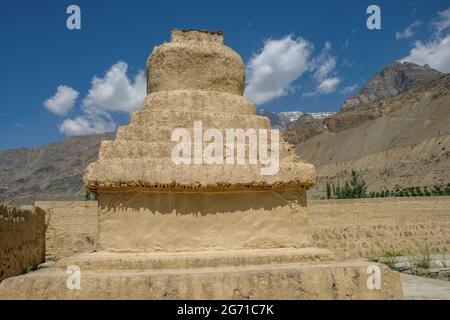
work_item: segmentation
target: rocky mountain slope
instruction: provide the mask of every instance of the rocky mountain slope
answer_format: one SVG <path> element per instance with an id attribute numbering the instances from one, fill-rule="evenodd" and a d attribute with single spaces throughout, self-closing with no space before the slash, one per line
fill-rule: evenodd
<path id="1" fill-rule="evenodd" d="M 287 140 L 296 145 L 296 149 L 303 159 L 316 165 L 318 176 L 317 186 L 310 192 L 313 197 L 323 197 L 326 182 L 341 183 L 347 179 L 352 169 L 361 172 L 369 187 L 369 191 L 391 190 L 398 186 L 403 187 L 445 185 L 450 182 L 450 75 L 442 75 L 438 78 L 427 82 L 419 77 L 419 85 L 413 83 L 409 84 L 413 88 L 391 98 L 343 109 L 342 111 L 322 121 L 318 121 L 311 118 L 302 118 L 292 125 L 285 135 Z M 380 88 L 388 88 L 389 79 L 378 84 Z"/>
<path id="2" fill-rule="evenodd" d="M 357 95 L 345 101 L 342 106 L 342 110 L 344 110 L 367 105 L 375 101 L 384 100 L 391 98 L 408 90 L 419 87 L 444 75 L 442 73 L 428 66 L 429 65 L 421 66 L 413 63 L 405 62 L 403 63 L 395 62 L 388 65 L 371 79 L 360 91 Z"/>
<path id="3" fill-rule="evenodd" d="M 28 149 L 24 148 L 0 152 L 0 202 L 15 206 L 33 203 L 37 200 L 80 200 L 83 192 L 82 177 L 86 165 L 97 158 L 100 142 L 102 140 L 113 139 L 114 133 L 79 137 L 70 137 L 60 142 L 54 143 L 41 147 Z"/>
<path id="4" fill-rule="evenodd" d="M 0 202 L 16 206 L 33 203 L 38 200 L 81 200 L 83 193 L 82 176 L 87 164 L 97 159 L 100 142 L 104 140 L 113 139 L 115 133 L 106 133 L 98 135 L 70 137 L 59 142 L 35 148 L 21 148 L 0 152 Z M 259 113 L 269 117 L 275 128 L 285 130 L 292 120 L 304 114 L 300 112 L 293 112 L 289 113 L 291 120 L 282 118 L 281 114 L 274 113 L 269 111 L 261 110 Z M 321 118 L 322 113 L 317 113 L 315 118 Z"/>
<path id="5" fill-rule="evenodd" d="M 360 171 L 367 182 L 370 190 L 376 191 L 397 186 L 429 186 L 450 183 L 450 75 L 444 75 L 432 69 L 411 64 L 393 63 L 373 78 L 365 88 L 354 98 L 347 100 L 342 110 L 336 114 L 322 113 L 310 115 L 298 112 L 275 113 L 261 109 L 259 113 L 270 118 L 274 127 L 282 129 L 289 128 L 285 133 L 285 138 L 296 146 L 297 153 L 304 159 L 316 165 L 318 176 L 317 185 L 310 193 L 315 198 L 324 196 L 326 182 L 343 182 L 353 169 Z M 12 205 L 30 204 L 37 200 L 80 200 L 83 192 L 82 177 L 86 165 L 97 158 L 100 141 L 113 138 L 113 133 L 98 135 L 68 138 L 60 142 L 33 149 L 17 149 L 0 152 L 0 201 Z M 363 103 L 351 104 L 347 101 L 359 101 Z"/>

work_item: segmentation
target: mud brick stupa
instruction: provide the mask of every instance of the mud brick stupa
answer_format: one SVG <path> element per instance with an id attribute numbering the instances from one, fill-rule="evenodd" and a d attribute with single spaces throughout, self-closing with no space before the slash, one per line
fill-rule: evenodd
<path id="1" fill-rule="evenodd" d="M 130 124 L 118 129 L 116 140 L 102 142 L 98 161 L 88 166 L 85 175 L 85 185 L 98 195 L 100 210 L 100 244 L 102 249 L 116 251 L 160 251 L 273 248 L 284 247 L 303 247 L 307 245 L 307 224 L 305 190 L 313 184 L 315 179 L 314 167 L 297 158 L 292 147 L 284 143 L 280 143 L 279 170 L 276 175 L 263 175 L 260 170 L 267 165 L 249 164 L 247 151 L 245 164 L 227 164 L 225 158 L 227 149 L 223 153 L 223 164 L 175 164 L 171 157 L 172 150 L 178 142 L 171 142 L 171 133 L 178 128 L 185 128 L 193 132 L 194 121 L 201 121 L 203 129 L 214 128 L 225 134 L 225 129 L 271 129 L 269 118 L 256 115 L 255 106 L 243 96 L 245 75 L 245 67 L 240 55 L 224 45 L 222 33 L 174 30 L 171 41 L 155 48 L 147 63 L 148 93 L 141 110 L 133 114 Z M 210 142 L 203 142 L 203 150 Z"/>
<path id="2" fill-rule="evenodd" d="M 140 110 L 134 113 L 129 124 L 119 128 L 115 140 L 102 142 L 98 160 L 87 167 L 84 178 L 86 188 L 98 195 L 99 244 L 96 252 L 77 255 L 59 260 L 54 267 L 3 281 L 0 291 L 0 297 L 38 298 L 153 299 L 360 299 L 402 298 L 399 275 L 380 265 L 380 285 L 375 288 L 368 286 L 370 263 L 362 261 L 337 261 L 327 249 L 311 248 L 309 244 L 306 190 L 315 183 L 315 171 L 313 166 L 300 160 L 291 146 L 279 139 L 279 164 L 274 174 L 261 174 L 268 164 L 250 161 L 248 148 L 243 163 L 228 163 L 226 157 L 239 151 L 227 144 L 220 152 L 215 151 L 216 163 L 208 164 L 204 162 L 174 163 L 173 151 L 178 142 L 171 138 L 176 128 L 186 128 L 193 138 L 196 134 L 193 123 L 201 123 L 203 131 L 213 128 L 223 133 L 228 129 L 271 130 L 270 119 L 256 115 L 255 106 L 243 96 L 245 80 L 245 65 L 237 53 L 223 44 L 223 35 L 219 32 L 188 30 L 172 30 L 171 42 L 155 47 L 147 63 L 147 95 Z M 81 289 L 68 290 L 66 268 L 75 265 L 81 270 Z M 200 150 L 205 150 L 211 141 L 201 139 Z M 277 152 L 272 140 L 268 145 L 269 153 Z M 192 146 L 192 158 L 199 151 Z"/>

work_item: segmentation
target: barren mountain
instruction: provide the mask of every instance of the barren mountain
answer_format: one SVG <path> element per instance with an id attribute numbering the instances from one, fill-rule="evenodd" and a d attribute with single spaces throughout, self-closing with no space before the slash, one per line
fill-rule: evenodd
<path id="1" fill-rule="evenodd" d="M 0 202 L 15 206 L 33 203 L 37 200 L 80 200 L 83 192 L 82 177 L 84 170 L 88 163 L 97 159 L 100 142 L 102 140 L 113 139 L 114 133 L 79 137 L 71 137 L 57 143 L 53 143 L 42 147 L 28 149 L 24 148 L 0 152 Z"/>
<path id="2" fill-rule="evenodd" d="M 344 103 L 343 110 L 331 116 L 327 113 L 320 116 L 292 113 L 282 115 L 268 111 L 259 112 L 269 117 L 275 127 L 284 128 L 290 124 L 285 136 L 288 141 L 293 143 L 302 158 L 316 165 L 318 174 L 317 186 L 310 192 L 313 197 L 324 196 L 326 182 L 344 182 L 353 168 L 361 172 L 371 191 L 380 191 L 387 188 L 391 189 L 397 185 L 402 187 L 419 186 L 430 186 L 450 183 L 450 75 L 444 75 L 426 66 L 422 67 L 412 64 L 393 63 L 373 78 L 357 96 L 347 101 L 361 101 L 355 104 Z M 86 165 L 97 158 L 100 141 L 113 138 L 113 133 L 98 135 L 68 138 L 60 142 L 32 149 L 17 149 L 0 152 L 0 201 L 12 205 L 32 204 L 35 200 L 80 200 L 83 192 L 82 177 Z"/>
<path id="3" fill-rule="evenodd" d="M 361 172 L 369 187 L 369 191 L 391 190 L 397 186 L 406 187 L 445 185 L 450 182 L 450 75 L 443 75 L 437 79 L 409 90 L 392 98 L 351 108 L 345 108 L 340 112 L 322 121 L 296 122 L 285 135 L 290 142 L 296 145 L 296 149 L 302 158 L 316 165 L 318 176 L 317 186 L 310 192 L 314 197 L 324 196 L 326 182 L 341 183 L 347 179 L 352 168 Z"/>
<path id="4" fill-rule="evenodd" d="M 420 88 L 431 82 L 444 76 L 444 74 L 436 70 L 431 68 L 427 65 L 423 66 L 407 62 L 401 63 L 397 61 L 388 65 L 378 73 L 361 89 L 357 95 L 346 100 L 343 104 L 339 113 L 319 113 L 320 116 L 302 114 L 294 121 L 288 124 L 289 127 L 285 135 L 289 142 L 295 145 L 324 132 L 333 131 L 345 130 L 358 125 L 364 122 L 374 120 L 382 115 L 382 106 L 385 101 L 414 88 Z"/>
<path id="5" fill-rule="evenodd" d="M 363 106 L 379 100 L 386 100 L 411 89 L 419 87 L 439 78 L 444 75 L 442 73 L 428 66 L 429 65 L 422 66 L 412 63 L 406 62 L 402 63 L 398 62 L 393 63 L 388 65 L 371 79 L 360 91 L 356 96 L 346 100 L 342 106 L 342 110 Z"/>

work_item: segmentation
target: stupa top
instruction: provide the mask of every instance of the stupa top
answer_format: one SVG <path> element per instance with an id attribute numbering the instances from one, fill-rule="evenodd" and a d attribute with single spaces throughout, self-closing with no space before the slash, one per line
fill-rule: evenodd
<path id="1" fill-rule="evenodd" d="M 174 29 L 171 33 L 171 41 L 155 47 L 147 62 L 147 94 L 163 91 L 186 90 L 193 90 L 212 91 L 243 95 L 245 78 L 245 66 L 239 54 L 229 47 L 223 44 L 224 37 L 222 32 L 199 30 L 184 30 Z"/>
<path id="2" fill-rule="evenodd" d="M 172 29 L 171 34 L 171 42 L 194 41 L 203 41 L 219 43 L 223 44 L 224 37 L 223 36 L 223 32 L 219 31 L 197 30 L 192 29 L 188 30 L 176 29 Z"/>
<path id="3" fill-rule="evenodd" d="M 119 127 L 114 141 L 102 141 L 98 160 L 90 164 L 85 171 L 84 182 L 87 188 L 96 192 L 161 191 L 203 192 L 208 191 L 220 192 L 233 190 L 288 189 L 308 188 L 314 184 L 315 171 L 313 166 L 300 160 L 293 147 L 282 140 L 277 133 L 272 132 L 269 119 L 256 114 L 255 106 L 243 96 L 245 80 L 245 66 L 240 56 L 232 49 L 223 44 L 223 33 L 195 30 L 172 30 L 171 41 L 155 47 L 147 62 L 148 93 L 141 110 L 134 112 L 128 125 Z M 234 139 L 225 137 L 229 131 L 236 132 L 258 132 L 258 139 Z M 183 161 L 179 161 L 179 142 L 176 137 L 181 129 L 188 145 L 183 150 Z M 215 129 L 219 144 L 213 146 L 202 130 Z M 262 174 L 266 168 L 275 168 L 272 175 Z M 209 162 L 211 150 L 214 150 L 214 162 Z M 233 144 L 237 140 L 245 142 L 239 146 Z M 238 160 L 237 155 L 242 148 L 244 152 Z M 271 152 L 269 162 L 264 161 Z M 268 144 L 255 145 L 259 141 Z M 274 133 L 276 138 L 268 140 Z M 253 151 L 258 151 L 257 157 Z"/>

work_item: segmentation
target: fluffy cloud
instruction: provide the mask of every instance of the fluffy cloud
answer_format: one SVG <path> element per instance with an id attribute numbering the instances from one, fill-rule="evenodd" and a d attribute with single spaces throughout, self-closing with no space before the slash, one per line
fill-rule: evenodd
<path id="1" fill-rule="evenodd" d="M 110 112 L 114 111 L 131 112 L 139 109 L 146 94 L 146 81 L 144 72 L 140 71 L 131 82 L 127 75 L 128 65 L 124 62 L 120 61 L 112 66 L 106 73 L 104 77 L 100 78 L 96 76 L 92 79 L 92 86 L 87 95 L 83 101 L 83 106 L 89 109 L 96 109 Z"/>
<path id="2" fill-rule="evenodd" d="M 336 77 L 330 77 L 332 78 L 327 78 L 320 82 L 320 83 L 317 88 L 318 92 L 322 94 L 329 94 L 334 92 L 341 81 L 342 80 Z"/>
<path id="3" fill-rule="evenodd" d="M 116 125 L 112 118 L 107 114 L 102 115 L 94 114 L 89 114 L 87 115 L 80 116 L 73 119 L 65 119 L 59 127 L 59 131 L 64 134 L 68 136 L 76 136 L 94 134 L 113 131 L 116 129 Z"/>
<path id="4" fill-rule="evenodd" d="M 314 78 L 320 82 L 326 79 L 329 74 L 335 69 L 336 65 L 336 58 L 330 54 L 331 46 L 331 42 L 326 42 L 324 47 L 319 57 L 315 58 L 313 62 L 312 69 L 316 71 L 314 71 Z"/>
<path id="5" fill-rule="evenodd" d="M 414 48 L 410 52 L 408 56 L 401 59 L 401 62 L 407 61 L 416 63 L 422 65 L 427 64 L 434 68 L 446 73 L 450 72 L 450 35 L 427 42 L 416 41 Z"/>
<path id="6" fill-rule="evenodd" d="M 131 80 L 127 75 L 127 71 L 128 67 L 127 63 L 120 61 L 112 66 L 103 77 L 94 76 L 91 82 L 91 87 L 87 95 L 82 102 L 82 106 L 83 114 L 73 119 L 66 119 L 59 127 L 60 132 L 68 136 L 77 135 L 84 135 L 101 133 L 116 130 L 116 124 L 112 117 L 112 113 L 117 112 L 123 112 L 130 113 L 139 109 L 146 94 L 146 81 L 144 72 L 140 71 Z"/>
<path id="7" fill-rule="evenodd" d="M 398 40 L 412 37 L 414 34 L 414 28 L 418 27 L 421 23 L 420 21 L 416 21 L 408 26 L 405 30 L 397 32 L 396 31 L 395 38 L 397 40 Z"/>
<path id="8" fill-rule="evenodd" d="M 430 24 L 435 31 L 435 32 L 431 39 L 424 41 L 416 41 L 408 56 L 405 57 L 400 60 L 402 62 L 407 61 L 416 63 L 422 65 L 427 64 L 434 68 L 446 73 L 450 72 L 450 34 L 444 32 L 450 28 L 450 8 L 439 13 L 438 17 Z"/>
<path id="9" fill-rule="evenodd" d="M 65 116 L 71 109 L 74 106 L 75 102 L 79 95 L 77 91 L 70 87 L 65 85 L 59 85 L 57 89 L 56 93 L 50 98 L 46 100 L 43 104 L 49 111 L 60 116 Z"/>
<path id="10" fill-rule="evenodd" d="M 306 93 L 302 96 L 307 97 L 313 96 L 319 94 L 330 94 L 336 91 L 337 88 L 341 81 L 341 79 L 335 75 L 336 62 L 336 58 L 330 54 L 331 47 L 331 43 L 326 41 L 325 46 L 322 50 L 320 55 L 311 62 L 310 68 L 313 72 L 313 77 L 316 83 L 316 89 L 312 92 Z"/>
<path id="11" fill-rule="evenodd" d="M 437 33 L 440 33 L 450 28 L 450 8 L 447 9 L 447 10 L 440 12 L 439 11 L 438 18 L 436 19 L 431 23 L 433 28 L 435 29 Z"/>
<path id="12" fill-rule="evenodd" d="M 245 95 L 256 104 L 262 104 L 287 94 L 293 90 L 292 83 L 302 75 L 309 67 L 310 58 L 313 48 L 309 42 L 301 38 L 294 38 L 290 35 L 278 40 L 269 40 L 265 42 L 263 49 L 259 53 L 252 56 L 247 65 L 247 71 L 248 77 Z"/>

